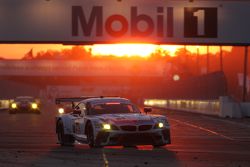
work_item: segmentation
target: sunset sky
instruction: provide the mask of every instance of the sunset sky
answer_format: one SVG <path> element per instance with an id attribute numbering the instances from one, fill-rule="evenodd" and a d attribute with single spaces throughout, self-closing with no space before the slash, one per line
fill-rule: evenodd
<path id="1" fill-rule="evenodd" d="M 22 57 L 33 48 L 34 54 L 35 54 L 40 51 L 45 51 L 49 49 L 58 50 L 60 50 L 64 48 L 70 48 L 73 46 L 67 46 L 51 44 L 3 44 L 1 45 L 0 46 L 0 51 L 1 49 L 0 57 L 11 59 L 18 59 Z"/>
<path id="2" fill-rule="evenodd" d="M 170 55 L 174 56 L 175 51 L 179 48 L 183 48 L 183 46 L 179 45 L 163 45 L 143 44 L 142 45 L 136 44 L 122 44 L 124 45 L 118 44 L 114 45 L 110 44 L 111 45 L 95 45 L 91 46 L 93 55 L 106 55 L 127 56 L 132 56 L 136 55 L 137 56 L 146 57 L 150 55 L 151 53 L 155 51 L 155 49 L 160 47 L 165 50 L 169 51 Z M 35 54 L 40 51 L 53 50 L 60 50 L 65 49 L 73 47 L 68 45 L 50 44 L 1 44 L 0 47 L 1 52 L 0 57 L 10 59 L 19 59 L 22 57 L 33 48 L 33 53 Z M 215 46 L 210 46 L 210 53 L 214 53 L 219 52 L 219 47 Z M 207 50 L 206 46 L 198 46 L 199 48 L 200 54 L 206 54 Z M 186 47 L 189 51 L 193 52 L 197 52 L 197 46 L 188 46 Z M 232 48 L 230 47 L 223 47 L 224 50 L 228 50 L 228 51 Z"/>

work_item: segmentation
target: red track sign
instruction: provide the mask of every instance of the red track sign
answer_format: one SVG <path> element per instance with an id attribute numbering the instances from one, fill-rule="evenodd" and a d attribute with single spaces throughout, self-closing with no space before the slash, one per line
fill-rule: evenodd
<path id="1" fill-rule="evenodd" d="M 250 21 L 247 20 L 250 15 L 250 1 L 246 0 L 229 0 L 195 0 L 191 1 L 185 0 L 92 0 L 0 0 L 0 43 L 62 43 L 73 44 L 84 43 L 88 44 L 97 43 L 129 43 L 127 42 L 144 43 L 179 44 L 209 44 L 246 45 L 250 44 Z"/>

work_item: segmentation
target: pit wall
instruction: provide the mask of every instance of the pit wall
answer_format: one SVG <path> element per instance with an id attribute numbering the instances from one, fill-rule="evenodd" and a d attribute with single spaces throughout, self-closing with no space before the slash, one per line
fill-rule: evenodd
<path id="1" fill-rule="evenodd" d="M 0 99 L 0 110 L 4 110 L 9 108 L 10 104 L 10 100 Z"/>
<path id="2" fill-rule="evenodd" d="M 250 103 L 243 103 L 235 102 L 227 96 L 222 96 L 224 97 L 221 97 L 217 100 L 185 100 L 161 99 L 145 99 L 144 101 L 144 105 L 147 106 L 162 108 L 166 109 L 182 111 L 210 115 L 221 117 L 238 118 L 246 117 L 250 117 Z"/>

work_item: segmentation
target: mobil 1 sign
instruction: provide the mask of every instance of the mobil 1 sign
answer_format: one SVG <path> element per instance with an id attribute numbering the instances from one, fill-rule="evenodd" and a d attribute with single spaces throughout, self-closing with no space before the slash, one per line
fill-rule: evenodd
<path id="1" fill-rule="evenodd" d="M 145 0 L 65 0 L 0 0 L 0 43 L 64 43 L 73 44 L 84 43 L 88 44 L 97 43 L 115 43 L 119 42 L 123 43 L 130 42 L 156 43 L 167 44 L 214 44 L 243 45 L 250 44 L 250 21 L 246 18 L 250 18 L 250 1 L 246 0 L 192 0 Z"/>

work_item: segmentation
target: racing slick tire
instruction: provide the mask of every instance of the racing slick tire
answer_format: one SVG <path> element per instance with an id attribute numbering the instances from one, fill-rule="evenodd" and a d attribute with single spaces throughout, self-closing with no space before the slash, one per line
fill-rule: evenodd
<path id="1" fill-rule="evenodd" d="M 58 140 L 62 147 L 63 146 L 73 146 L 75 141 L 74 137 L 71 135 L 64 134 L 63 122 L 60 120 L 59 122 L 58 120 L 57 127 L 57 134 Z"/>
<path id="2" fill-rule="evenodd" d="M 94 138 L 94 133 L 92 125 L 89 123 L 87 127 L 87 132 L 86 132 L 88 144 L 90 148 L 100 148 L 103 147 L 98 144 L 97 143 Z"/>

